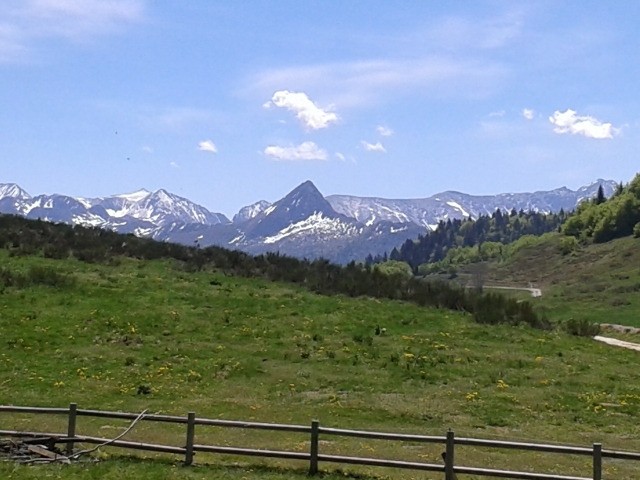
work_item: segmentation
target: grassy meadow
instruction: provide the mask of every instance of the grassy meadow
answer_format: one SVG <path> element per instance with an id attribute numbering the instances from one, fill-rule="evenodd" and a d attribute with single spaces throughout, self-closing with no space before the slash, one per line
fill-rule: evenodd
<path id="1" fill-rule="evenodd" d="M 183 415 L 194 410 L 199 417 L 304 424 L 318 418 L 323 426 L 443 436 L 449 427 L 459 436 L 588 445 L 602 441 L 604 447 L 640 451 L 640 372 L 636 367 L 639 353 L 599 344 L 590 339 L 523 327 L 478 325 L 464 313 L 424 308 L 406 303 L 374 299 L 319 296 L 292 285 L 228 276 L 215 270 L 187 272 L 179 261 L 117 258 L 109 265 L 11 255 L 0 249 L 0 265 L 7 271 L 33 279 L 29 284 L 0 288 L 0 404 L 66 407 L 71 401 L 84 408 Z M 43 478 L 241 478 L 284 479 L 304 478 L 304 463 L 198 454 L 194 468 L 179 467 L 181 458 L 105 448 L 97 456 L 104 461 L 90 465 L 27 467 L 0 461 L 0 478 Z M 457 464 L 588 476 L 590 458 L 459 448 Z M 440 463 L 441 447 L 334 437 L 322 439 L 320 452 Z M 298 435 L 198 427 L 196 443 L 308 451 L 308 439 Z M 321 464 L 322 478 L 441 478 L 441 475 L 376 468 Z M 0 414 L 0 429 L 65 431 L 65 417 Z M 124 439 L 183 445 L 183 427 L 141 422 Z M 562 318 L 580 311 L 566 289 L 547 277 L 549 315 Z M 130 423 L 80 418 L 77 433 L 113 438 Z M 640 464 L 605 461 L 605 478 L 633 478 Z M 588 303 L 583 314 L 597 317 Z M 509 281 L 517 281 L 517 262 Z M 628 301 L 638 312 L 636 298 Z M 583 275 L 605 275 L 594 270 Z M 600 292 L 593 287 L 594 303 Z"/>

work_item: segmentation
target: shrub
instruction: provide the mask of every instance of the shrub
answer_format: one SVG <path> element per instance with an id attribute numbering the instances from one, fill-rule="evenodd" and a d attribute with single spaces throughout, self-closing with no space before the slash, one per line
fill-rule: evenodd
<path id="1" fill-rule="evenodd" d="M 562 326 L 563 330 L 572 335 L 578 336 L 591 337 L 599 334 L 601 330 L 600 324 L 594 324 L 584 319 L 577 320 L 572 318 L 563 323 Z"/>
<path id="2" fill-rule="evenodd" d="M 28 270 L 27 277 L 28 283 L 32 285 L 44 285 L 52 287 L 61 288 L 70 286 L 74 284 L 75 278 L 71 276 L 63 274 L 50 267 L 38 266 L 33 266 Z"/>
<path id="3" fill-rule="evenodd" d="M 578 242 L 576 238 L 572 236 L 569 236 L 561 238 L 560 243 L 560 251 L 562 255 L 566 255 L 571 253 L 575 251 L 578 247 Z"/>

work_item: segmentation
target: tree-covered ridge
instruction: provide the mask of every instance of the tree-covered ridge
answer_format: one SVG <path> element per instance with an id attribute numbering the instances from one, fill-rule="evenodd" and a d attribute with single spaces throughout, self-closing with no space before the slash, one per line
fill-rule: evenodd
<path id="1" fill-rule="evenodd" d="M 199 248 L 150 240 L 99 229 L 29 220 L 14 216 L 0 215 L 0 248 L 5 248 L 13 255 L 38 255 L 59 259 L 73 258 L 86 262 L 116 263 L 121 256 L 150 260 L 164 258 L 181 262 L 187 270 L 217 270 L 229 275 L 266 278 L 271 280 L 292 282 L 317 293 L 327 295 L 367 296 L 407 301 L 421 305 L 470 312 L 479 323 L 527 324 L 540 328 L 550 328 L 549 322 L 535 313 L 529 303 L 498 295 L 486 295 L 442 282 L 428 282 L 400 272 L 385 272 L 381 269 L 352 262 L 344 267 L 323 260 L 307 261 L 272 253 L 256 256 L 217 247 Z"/>
<path id="2" fill-rule="evenodd" d="M 600 243 L 633 234 L 640 238 L 640 174 L 637 174 L 633 180 L 626 186 L 621 186 L 616 193 L 608 201 L 601 194 L 591 201 L 581 203 L 574 214 L 567 219 L 562 230 L 566 235 L 574 237 L 582 241 L 592 241 L 596 243 Z"/>
<path id="3" fill-rule="evenodd" d="M 415 240 L 408 240 L 398 249 L 394 249 L 387 257 L 392 260 L 398 260 L 406 262 L 415 269 L 421 264 L 438 262 L 444 260 L 450 251 L 457 248 L 477 247 L 487 243 L 487 248 L 494 248 L 501 244 L 509 244 L 526 235 L 541 235 L 548 232 L 557 230 L 567 217 L 563 210 L 558 213 L 546 214 L 536 212 L 512 211 L 507 213 L 498 209 L 491 216 L 483 215 L 476 220 L 469 219 L 461 220 L 457 219 L 441 221 L 434 231 L 421 236 Z M 387 259 L 380 257 L 373 258 L 369 256 L 366 263 L 376 263 Z"/>

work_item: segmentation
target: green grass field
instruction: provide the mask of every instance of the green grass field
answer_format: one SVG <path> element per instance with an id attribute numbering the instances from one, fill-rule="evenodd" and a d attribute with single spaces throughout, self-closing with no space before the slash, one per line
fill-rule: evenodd
<path id="1" fill-rule="evenodd" d="M 306 424 L 317 417 L 323 426 L 440 435 L 450 428 L 459 436 L 587 445 L 601 441 L 605 447 L 640 451 L 640 386 L 636 352 L 618 349 L 556 331 L 541 331 L 523 327 L 477 325 L 469 315 L 368 298 L 322 297 L 290 285 L 226 276 L 214 270 L 188 274 L 178 262 L 119 259 L 110 266 L 32 257 L 11 257 L 0 249 L 0 263 L 6 270 L 38 277 L 42 282 L 21 287 L 5 287 L 0 294 L 0 404 L 63 407 L 74 401 L 82 408 L 159 412 L 181 416 L 193 410 L 201 417 Z M 104 448 L 99 465 L 23 467 L 0 461 L 1 478 L 253 478 L 270 479 L 303 478 L 306 466 L 296 462 L 198 455 L 199 466 L 185 470 L 179 459 Z M 460 464 L 588 476 L 590 459 L 465 448 L 457 455 Z M 324 452 L 440 463 L 441 448 L 344 438 L 333 438 L 320 445 Z M 198 443 L 307 451 L 307 438 L 213 428 L 198 430 Z M 322 471 L 335 472 L 323 478 L 442 478 L 413 472 L 321 464 Z M 65 430 L 64 418 L 0 414 L 0 429 Z M 183 428 L 140 423 L 125 439 L 181 445 Z M 114 437 L 129 423 L 79 419 L 78 434 Z M 627 462 L 605 462 L 607 478 L 633 478 L 640 466 Z M 560 301 L 546 304 L 552 317 L 569 315 Z"/>

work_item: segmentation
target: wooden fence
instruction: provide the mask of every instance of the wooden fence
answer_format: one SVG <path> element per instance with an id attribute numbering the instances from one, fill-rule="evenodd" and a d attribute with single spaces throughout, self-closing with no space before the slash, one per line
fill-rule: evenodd
<path id="1" fill-rule="evenodd" d="M 455 437 L 454 432 L 449 431 L 443 436 L 430 436 L 342 429 L 322 427 L 315 419 L 309 426 L 236 421 L 199 418 L 192 412 L 185 417 L 153 414 L 141 414 L 78 409 L 74 402 L 67 408 L 51 408 L 12 406 L 0 406 L 0 412 L 39 414 L 55 414 L 68 416 L 67 433 L 30 432 L 0 429 L 0 437 L 39 437 L 52 438 L 51 443 L 66 444 L 66 454 L 72 455 L 75 443 L 85 443 L 156 452 L 176 454 L 183 456 L 185 465 L 192 465 L 195 452 L 205 452 L 223 454 L 299 460 L 308 462 L 310 476 L 319 472 L 319 462 L 399 468 L 443 473 L 445 480 L 455 480 L 458 474 L 529 480 L 602 480 L 602 462 L 603 458 L 640 461 L 640 453 L 609 450 L 603 450 L 601 444 L 595 442 L 592 447 L 582 447 Z M 583 477 L 460 466 L 455 464 L 455 445 L 466 445 L 478 447 L 521 450 L 587 456 L 592 457 L 593 469 L 592 477 Z M 444 449 L 443 464 L 436 464 L 384 459 L 322 454 L 319 447 L 320 436 L 338 436 L 407 442 L 441 444 Z M 88 417 L 172 423 L 186 425 L 184 447 L 136 442 L 81 435 L 76 433 L 78 417 Z M 196 444 L 196 426 L 212 426 L 228 428 L 253 429 L 281 432 L 294 432 L 306 435 L 310 441 L 309 453 Z"/>

